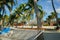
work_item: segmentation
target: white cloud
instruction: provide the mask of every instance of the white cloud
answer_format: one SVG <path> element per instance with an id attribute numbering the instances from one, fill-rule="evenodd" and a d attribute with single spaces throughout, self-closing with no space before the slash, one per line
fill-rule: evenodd
<path id="1" fill-rule="evenodd" d="M 48 3 L 51 3 L 51 0 L 47 0 Z"/>
<path id="2" fill-rule="evenodd" d="M 60 13 L 60 8 L 59 8 L 55 10 L 58 11 L 56 12 Z"/>
<path id="3" fill-rule="evenodd" d="M 56 12 L 60 14 L 60 8 L 58 8 L 57 7 Z M 53 12 L 53 10 L 50 11 Z"/>

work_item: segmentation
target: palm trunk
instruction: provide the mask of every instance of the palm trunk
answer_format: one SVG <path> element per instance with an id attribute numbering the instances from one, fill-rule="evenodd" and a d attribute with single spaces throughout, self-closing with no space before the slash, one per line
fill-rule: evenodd
<path id="1" fill-rule="evenodd" d="M 57 13 L 55 9 L 53 0 L 51 0 L 53 9 L 56 15 L 56 17 L 55 15 L 56 19 L 57 28 L 58 30 L 58 18 Z"/>
<path id="2" fill-rule="evenodd" d="M 2 25 L 1 27 L 2 23 L 0 19 L 0 32 L 2 29 Z"/>
<path id="3" fill-rule="evenodd" d="M 14 26 L 14 22 L 13 20 L 12 27 Z"/>
<path id="4" fill-rule="evenodd" d="M 37 19 L 37 27 L 39 31 L 39 27 L 40 29 L 42 27 L 41 22 L 40 13 L 37 6 L 37 0 L 34 0 L 34 3 L 35 11 Z"/>
<path id="5" fill-rule="evenodd" d="M 12 21 L 9 21 L 7 25 L 9 26 L 7 27 L 11 27 L 11 23 L 10 22 Z M 11 16 L 11 12 L 10 10 L 10 14 Z M 10 19 L 10 18 L 9 17 L 9 19 Z"/>
<path id="6" fill-rule="evenodd" d="M 3 23 L 0 25 L 0 27 L 1 31 L 4 27 L 4 20 L 3 18 L 1 22 Z"/>

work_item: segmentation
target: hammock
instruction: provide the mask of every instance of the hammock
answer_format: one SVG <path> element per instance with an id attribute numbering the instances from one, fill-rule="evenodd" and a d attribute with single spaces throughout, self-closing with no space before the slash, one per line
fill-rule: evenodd
<path id="1" fill-rule="evenodd" d="M 0 33 L 1 34 L 8 33 L 10 30 L 9 26 L 8 28 L 3 28 L 2 32 L 1 30 Z"/>

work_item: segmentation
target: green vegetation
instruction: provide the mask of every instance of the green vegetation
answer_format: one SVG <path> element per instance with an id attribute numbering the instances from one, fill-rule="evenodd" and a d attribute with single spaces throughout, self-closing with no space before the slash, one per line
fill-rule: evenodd
<path id="1" fill-rule="evenodd" d="M 1 20 L 0 21 L 2 21 L 2 24 L 4 28 L 4 23 L 5 19 L 4 15 L 6 12 L 5 7 L 6 5 L 9 10 L 11 13 L 12 7 L 15 3 L 14 0 L 0 0 L 0 13 L 2 17 L 0 18 Z"/>
<path id="2" fill-rule="evenodd" d="M 52 5 L 55 15 L 57 27 L 58 30 L 58 18 L 56 10 L 54 6 L 54 4 L 53 0 L 51 0 Z"/>
<path id="3" fill-rule="evenodd" d="M 7 14 L 6 16 L 6 13 L 5 7 L 6 5 L 10 12 L 12 11 L 12 6 L 13 6 L 18 2 L 15 0 L 16 1 L 12 0 L 3 0 L 5 1 L 1 0 L 0 1 L 0 24 L 2 20 L 2 25 L 3 27 L 8 25 L 13 26 L 14 26 L 14 23 L 16 23 L 16 27 L 17 27 L 19 20 L 21 22 L 25 22 L 25 24 L 31 20 L 32 19 L 33 19 L 34 12 L 36 14 L 37 24 L 37 28 L 43 27 L 42 26 L 42 22 L 43 18 L 45 15 L 46 14 L 41 5 L 39 5 L 36 3 L 40 0 L 28 0 L 28 2 L 27 3 L 23 3 L 18 6 L 13 12 L 14 13 L 10 13 L 9 17 Z M 44 24 L 44 26 L 48 26 L 52 23 L 50 22 L 56 22 L 56 26 L 58 27 L 58 20 L 57 13 L 54 6 L 53 0 L 51 0 L 52 5 L 54 12 L 51 12 L 51 16 L 50 14 L 46 19 L 46 20 L 48 24 Z M 33 25 L 35 25 L 34 23 Z"/>

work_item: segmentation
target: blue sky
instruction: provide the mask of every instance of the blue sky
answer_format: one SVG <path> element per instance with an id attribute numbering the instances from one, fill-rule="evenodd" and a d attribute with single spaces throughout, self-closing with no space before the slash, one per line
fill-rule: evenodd
<path id="1" fill-rule="evenodd" d="M 42 6 L 43 10 L 47 13 L 44 17 L 43 19 L 45 20 L 46 19 L 49 14 L 50 16 L 50 14 L 53 10 L 51 3 L 51 0 L 39 0 L 37 4 Z M 54 3 L 57 13 L 59 13 L 58 17 L 60 17 L 60 0 L 54 0 Z M 15 6 L 13 6 L 13 10 L 21 4 L 23 3 L 27 3 L 29 1 L 27 0 L 18 0 L 18 4 Z M 9 15 L 9 13 L 11 12 L 7 11 L 8 15 Z M 8 10 L 7 8 L 6 10 Z"/>
<path id="2" fill-rule="evenodd" d="M 51 3 L 51 0 L 41 0 L 37 3 L 42 6 L 43 10 L 47 13 L 44 18 L 45 20 L 47 16 L 50 15 L 50 14 L 53 10 Z M 56 9 L 57 13 L 59 13 L 58 17 L 60 17 L 60 0 L 54 0 L 54 5 Z"/>

